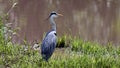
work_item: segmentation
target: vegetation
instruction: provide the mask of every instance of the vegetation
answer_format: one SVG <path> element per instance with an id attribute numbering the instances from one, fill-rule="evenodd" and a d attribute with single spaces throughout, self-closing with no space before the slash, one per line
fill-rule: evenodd
<path id="1" fill-rule="evenodd" d="M 32 50 L 28 45 L 28 49 L 26 51 L 22 45 L 12 44 L 12 42 L 8 41 L 7 43 L 5 40 L 2 32 L 3 32 L 2 28 L 4 27 L 1 20 L 0 21 L 0 30 L 1 28 L 0 35 L 0 68 L 8 68 L 6 67 L 15 68 L 119 68 L 120 66 L 120 47 L 116 47 L 109 44 L 105 46 L 99 44 L 94 42 L 84 41 L 81 39 L 77 38 L 73 38 L 65 36 L 61 37 L 61 38 L 59 37 L 57 46 L 56 50 L 48 62 L 43 61 L 39 52 L 39 51 Z"/>

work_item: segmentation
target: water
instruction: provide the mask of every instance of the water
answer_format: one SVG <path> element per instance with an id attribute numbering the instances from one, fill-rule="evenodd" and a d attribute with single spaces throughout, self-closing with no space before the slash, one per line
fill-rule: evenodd
<path id="1" fill-rule="evenodd" d="M 12 27 L 20 27 L 20 29 L 18 32 L 19 36 L 15 36 L 14 39 L 16 41 L 19 43 L 21 43 L 24 38 L 31 43 L 32 43 L 32 41 L 36 40 L 39 42 L 42 40 L 43 36 L 50 28 L 49 22 L 45 20 L 48 16 L 50 12 L 54 10 L 64 15 L 63 17 L 60 17 L 56 19 L 57 26 L 57 30 L 58 36 L 63 36 L 61 35 L 68 34 L 74 36 L 79 36 L 79 37 L 84 39 L 85 40 L 98 41 L 96 42 L 104 43 L 111 42 L 116 44 L 120 43 L 120 4 L 120 0 L 18 0 L 18 4 L 10 14 L 10 22 L 14 23 L 14 26 Z M 6 12 L 10 7 L 12 3 L 7 1 L 2 2 L 4 0 L 1 1 L 0 5 L 3 4 L 4 4 L 5 7 L 7 4 L 7 7 L 0 8 L 2 9 L 4 8 Z"/>

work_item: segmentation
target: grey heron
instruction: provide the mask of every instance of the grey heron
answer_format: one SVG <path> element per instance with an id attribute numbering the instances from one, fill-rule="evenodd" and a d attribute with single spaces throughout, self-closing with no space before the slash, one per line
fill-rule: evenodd
<path id="1" fill-rule="evenodd" d="M 49 57 L 50 58 L 54 51 L 57 43 L 57 37 L 56 28 L 56 24 L 54 20 L 54 18 L 57 18 L 58 16 L 62 16 L 62 14 L 59 14 L 53 11 L 54 12 L 51 12 L 48 18 L 51 26 L 53 28 L 51 30 L 46 33 L 45 37 L 42 42 L 41 46 L 41 50 L 42 58 L 46 61 L 48 61 Z"/>

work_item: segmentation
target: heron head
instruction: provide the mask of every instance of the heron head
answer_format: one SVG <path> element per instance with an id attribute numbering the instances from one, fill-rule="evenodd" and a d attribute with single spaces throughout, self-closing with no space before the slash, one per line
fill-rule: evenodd
<path id="1" fill-rule="evenodd" d="M 61 14 L 57 13 L 54 11 L 52 11 L 49 16 L 49 19 L 51 17 L 55 18 L 59 16 L 64 16 Z"/>

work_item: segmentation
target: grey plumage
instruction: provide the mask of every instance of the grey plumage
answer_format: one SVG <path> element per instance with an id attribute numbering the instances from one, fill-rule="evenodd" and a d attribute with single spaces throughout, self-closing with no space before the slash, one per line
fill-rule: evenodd
<path id="1" fill-rule="evenodd" d="M 45 59 L 47 62 L 48 60 L 51 56 L 53 53 L 55 49 L 57 40 L 57 36 L 55 35 L 56 31 L 51 31 L 44 39 L 42 43 L 41 49 L 41 53 L 44 60 Z"/>
<path id="2" fill-rule="evenodd" d="M 48 61 L 49 57 L 50 58 L 54 51 L 57 43 L 57 38 L 56 29 L 56 25 L 54 19 L 54 18 L 58 17 L 59 14 L 55 13 L 57 12 L 52 12 L 49 16 L 49 18 L 50 24 L 52 28 L 49 32 L 47 32 L 45 37 L 42 42 L 41 46 L 41 50 L 42 58 L 47 61 Z"/>

